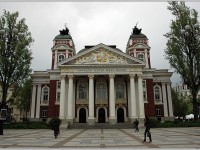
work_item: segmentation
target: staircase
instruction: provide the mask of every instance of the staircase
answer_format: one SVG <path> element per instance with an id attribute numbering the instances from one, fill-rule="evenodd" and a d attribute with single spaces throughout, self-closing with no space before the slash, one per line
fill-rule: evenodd
<path id="1" fill-rule="evenodd" d="M 133 128 L 133 125 L 129 122 L 125 122 L 127 123 L 118 123 L 114 124 L 106 123 L 97 123 L 93 124 L 83 123 L 73 123 L 73 125 L 71 125 L 67 128 L 72 129 L 124 129 Z"/>

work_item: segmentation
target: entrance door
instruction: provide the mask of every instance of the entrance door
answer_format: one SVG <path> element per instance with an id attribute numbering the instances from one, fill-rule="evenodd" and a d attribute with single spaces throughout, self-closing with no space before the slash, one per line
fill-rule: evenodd
<path id="1" fill-rule="evenodd" d="M 100 108 L 98 112 L 98 122 L 101 123 L 105 123 L 105 109 L 104 108 Z"/>
<path id="2" fill-rule="evenodd" d="M 79 111 L 79 123 L 86 123 L 86 110 L 83 108 L 82 107 Z"/>
<path id="3" fill-rule="evenodd" d="M 118 108 L 117 113 L 117 122 L 124 122 L 124 112 L 123 108 Z"/>

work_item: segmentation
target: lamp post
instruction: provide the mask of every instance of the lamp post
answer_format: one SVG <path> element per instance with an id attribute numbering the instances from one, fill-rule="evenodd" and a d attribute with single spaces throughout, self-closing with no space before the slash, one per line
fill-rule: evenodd
<path id="1" fill-rule="evenodd" d="M 1 73 L 2 91 L 2 99 L 0 103 L 0 135 L 3 135 L 3 121 L 6 120 L 7 117 L 11 117 L 6 115 L 11 114 L 7 112 L 8 111 L 7 98 L 7 92 L 9 87 L 10 81 L 9 83 L 10 71 L 15 69 L 12 65 L 14 58 L 15 53 L 17 45 L 19 42 L 19 38 L 24 34 L 17 31 L 19 29 L 10 27 L 11 28 L 4 28 L 0 29 L 0 55 L 2 63 L 4 66 Z"/>
<path id="2" fill-rule="evenodd" d="M 199 59 L 200 43 L 200 26 L 198 21 L 196 24 L 192 25 L 186 25 L 185 28 L 180 31 L 183 38 L 182 38 L 184 46 L 183 44 L 183 46 L 187 54 L 190 58 L 190 63 L 193 62 L 191 63 L 195 62 L 193 60 L 195 59 L 198 63 L 200 58 Z M 198 113 L 200 116 L 200 106 L 198 104 L 197 98 L 195 101 L 193 99 L 193 111 L 196 115 Z M 200 81 L 200 74 L 198 74 L 199 79 Z M 195 92 L 191 91 L 191 93 L 193 95 L 192 93 L 195 93 L 196 91 Z M 194 66 L 195 68 L 195 65 L 193 64 Z M 197 68 L 196 68 L 197 70 L 199 69 Z M 198 93 L 198 91 L 196 92 Z"/>

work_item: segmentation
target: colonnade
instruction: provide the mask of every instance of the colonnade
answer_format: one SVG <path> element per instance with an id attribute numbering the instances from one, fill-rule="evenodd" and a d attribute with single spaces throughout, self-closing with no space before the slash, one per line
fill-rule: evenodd
<path id="1" fill-rule="evenodd" d="M 73 93 L 74 95 L 73 86 L 73 81 L 74 75 L 69 75 L 67 76 L 62 76 L 61 79 L 61 88 L 60 107 L 60 111 L 59 118 L 62 119 L 66 119 L 71 122 L 74 118 L 73 113 L 73 109 L 75 109 L 75 106 L 73 106 Z M 143 93 L 142 76 L 140 75 L 136 75 L 139 77 L 135 78 L 136 74 L 131 74 L 130 76 L 129 74 L 130 80 L 130 98 L 129 103 L 130 101 L 130 106 L 129 108 L 130 114 L 129 118 L 133 119 L 138 117 L 137 111 L 135 110 L 139 109 L 139 116 L 140 118 L 144 118 L 144 108 Z M 109 122 L 111 123 L 115 123 L 116 121 L 115 101 L 115 95 L 114 82 L 115 74 L 110 74 L 109 77 Z M 89 112 L 88 121 L 89 123 L 93 123 L 95 122 L 94 111 L 94 75 L 88 75 L 89 81 Z M 66 88 L 65 90 L 66 77 L 68 77 L 68 96 L 67 98 L 65 94 Z M 65 111 L 65 106 L 67 106 L 67 117 L 66 115 L 64 109 Z M 136 108 L 136 104 L 138 100 L 139 108 Z M 135 80 L 139 80 L 137 82 L 137 86 L 139 87 L 136 87 L 135 81 Z M 136 88 L 137 88 L 138 93 L 136 95 Z M 67 99 L 67 104 L 65 104 L 65 103 Z"/>

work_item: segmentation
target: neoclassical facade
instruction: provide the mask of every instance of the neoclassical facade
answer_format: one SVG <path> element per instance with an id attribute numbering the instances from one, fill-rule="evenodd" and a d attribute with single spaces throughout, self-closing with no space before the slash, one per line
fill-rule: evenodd
<path id="1" fill-rule="evenodd" d="M 125 53 L 114 45 L 106 45 L 102 43 L 95 45 L 85 46 L 85 48 L 76 53 L 74 42 L 69 32 L 68 28 L 60 30 L 60 34 L 56 36 L 53 42 L 52 53 L 52 58 L 51 69 L 44 71 L 35 71 L 31 76 L 33 80 L 33 84 L 31 106 L 31 114 L 30 119 L 35 120 L 41 120 L 45 121 L 53 117 L 58 117 L 64 121 L 72 123 L 110 123 L 129 122 L 138 117 L 142 119 L 147 115 L 147 116 L 156 118 L 160 120 L 168 120 L 173 118 L 173 112 L 171 94 L 171 83 L 170 78 L 173 74 L 166 69 L 159 69 L 151 68 L 150 53 L 150 48 L 148 44 L 148 38 L 136 27 L 135 27 L 129 38 Z"/>

